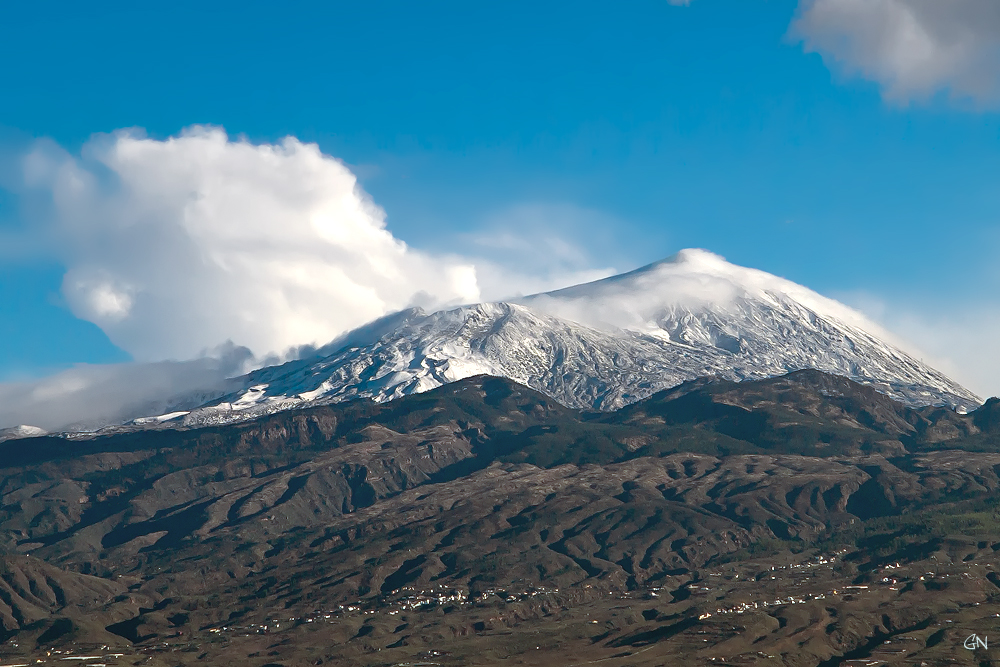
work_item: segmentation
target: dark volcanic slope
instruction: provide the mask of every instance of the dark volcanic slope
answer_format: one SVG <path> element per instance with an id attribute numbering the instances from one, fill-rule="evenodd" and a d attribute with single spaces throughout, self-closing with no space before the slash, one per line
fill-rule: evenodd
<path id="1" fill-rule="evenodd" d="M 910 409 L 869 387 L 857 385 L 848 379 L 811 370 L 804 370 L 764 381 L 743 383 L 695 381 L 661 393 L 609 416 L 608 422 L 641 425 L 656 432 L 665 425 L 694 426 L 701 430 L 751 443 L 762 450 L 814 455 L 849 454 L 902 451 L 901 444 L 910 452 L 942 446 L 968 448 L 985 447 L 995 450 L 1000 446 L 1000 429 L 996 422 L 1000 404 L 995 398 L 970 415 L 960 415 L 946 408 L 930 407 Z"/>
<path id="2" fill-rule="evenodd" d="M 578 652 L 585 659 L 643 652 L 644 659 L 693 660 L 706 645 L 692 633 L 711 631 L 720 656 L 770 655 L 781 664 L 820 664 L 909 627 L 936 633 L 937 615 L 957 604 L 989 603 L 987 571 L 962 570 L 972 592 L 932 600 L 917 577 L 932 556 L 935 563 L 988 563 L 1000 545 L 996 497 L 1000 484 L 1000 403 L 995 398 L 968 416 L 933 408 L 913 410 L 842 378 L 804 371 L 758 383 L 692 382 L 611 414 L 579 413 L 507 380 L 479 377 L 381 405 L 362 402 L 287 412 L 228 427 L 124 434 L 81 441 L 41 438 L 0 443 L 0 548 L 6 554 L 0 579 L 0 622 L 11 637 L 4 650 L 22 658 L 52 646 L 117 645 L 167 662 L 264 663 L 396 664 L 436 651 L 435 661 L 487 665 L 535 647 L 529 633 L 545 630 L 550 653 L 525 653 L 540 664 Z M 822 555 L 827 587 L 870 586 L 889 563 L 914 568 L 914 583 L 881 596 L 809 597 L 816 613 L 802 621 L 803 642 L 790 641 L 786 603 L 753 612 L 758 635 L 746 641 L 710 620 L 725 616 L 719 610 L 759 595 L 805 595 L 802 581 L 779 582 L 790 560 Z M 725 569 L 728 583 L 706 587 L 705 581 Z M 515 633 L 505 644 L 490 643 L 500 630 Z M 623 597 L 638 606 L 625 621 Z M 920 649 L 936 660 L 939 641 Z M 290 635 L 275 636 L 282 618 Z"/>

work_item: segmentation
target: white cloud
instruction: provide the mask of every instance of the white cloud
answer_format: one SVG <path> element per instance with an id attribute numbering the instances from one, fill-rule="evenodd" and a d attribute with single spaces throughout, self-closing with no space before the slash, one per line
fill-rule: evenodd
<path id="1" fill-rule="evenodd" d="M 478 280 L 484 300 L 498 300 L 560 288 L 606 277 L 617 272 L 613 266 L 600 265 L 608 260 L 631 264 L 633 260 L 622 255 L 620 237 L 627 227 L 623 221 L 603 213 L 574 205 L 535 202 L 514 205 L 494 212 L 478 223 L 475 231 L 455 239 L 455 246 L 476 265 Z"/>
<path id="2" fill-rule="evenodd" d="M 806 50 L 821 53 L 826 61 L 841 66 L 846 73 L 872 79 L 881 85 L 886 99 L 900 103 L 925 99 L 946 90 L 952 98 L 983 105 L 996 103 L 1000 96 L 1000 3 L 993 0 L 802 0 L 799 14 L 792 26 L 792 33 L 803 39 Z"/>
<path id="3" fill-rule="evenodd" d="M 263 355 L 303 344 L 327 342 L 343 332 L 418 300 L 425 306 L 474 301 L 480 296 L 474 266 L 457 258 L 414 251 L 386 230 L 384 212 L 362 191 L 351 171 L 341 162 L 291 137 L 273 145 L 230 140 L 220 128 L 194 127 L 163 141 L 124 131 L 92 140 L 77 158 L 49 145 L 38 145 L 24 161 L 27 181 L 50 203 L 46 230 L 67 268 L 62 290 L 75 314 L 100 326 L 115 343 L 141 360 L 190 359 L 228 339 Z"/>
<path id="4" fill-rule="evenodd" d="M 985 397 L 1000 396 L 1000 355 L 996 350 L 996 342 L 1000 337 L 1000 307 L 970 306 L 957 313 L 931 315 L 925 311 L 893 312 L 885 320 L 885 324 L 914 342 L 918 348 L 927 352 L 927 361 L 979 395 Z"/>
<path id="5" fill-rule="evenodd" d="M 192 127 L 175 137 L 155 141 L 134 130 L 96 137 L 75 157 L 49 141 L 36 143 L 23 160 L 25 210 L 31 211 L 31 236 L 12 234 L 19 256 L 54 255 L 67 266 L 61 290 L 75 315 L 99 325 L 114 342 L 141 363 L 77 367 L 42 380 L 0 384 L 0 428 L 24 423 L 51 429 L 102 424 L 156 414 L 218 394 L 227 386 L 225 379 L 255 367 L 287 359 L 383 315 L 415 304 L 426 309 L 550 290 L 615 274 L 613 267 L 597 268 L 596 256 L 623 258 L 620 239 L 628 226 L 611 216 L 570 205 L 523 204 L 498 211 L 477 223 L 477 231 L 439 242 L 435 253 L 410 248 L 387 230 L 384 213 L 359 187 L 355 176 L 342 162 L 290 137 L 275 145 L 230 140 L 221 128 Z M 223 340 L 243 346 L 239 364 L 204 355 Z"/>
<path id="6" fill-rule="evenodd" d="M 862 290 L 834 295 L 839 299 L 857 309 L 902 339 L 898 343 L 912 354 L 943 372 L 981 397 L 1000 396 L 1000 354 L 995 343 L 1000 337 L 1000 303 L 987 301 L 951 300 L 945 302 L 925 300 L 917 304 L 901 296 L 886 298 Z"/>
<path id="7" fill-rule="evenodd" d="M 81 365 L 41 380 L 0 383 L 0 429 L 26 424 L 52 431 L 69 427 L 92 428 L 145 416 L 164 414 L 175 409 L 189 409 L 225 393 L 228 387 L 226 378 L 245 372 L 252 360 L 248 350 L 230 345 L 218 348 L 214 355 L 192 361 L 95 365 Z"/>

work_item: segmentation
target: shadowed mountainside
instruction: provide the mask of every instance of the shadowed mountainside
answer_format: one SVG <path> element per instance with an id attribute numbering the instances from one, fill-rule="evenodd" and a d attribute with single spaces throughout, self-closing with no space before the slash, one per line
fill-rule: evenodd
<path id="1" fill-rule="evenodd" d="M 730 577 L 731 589 L 709 604 L 700 591 L 710 569 L 786 565 L 792 554 L 845 552 L 835 575 L 856 586 L 891 561 L 919 563 L 935 554 L 958 563 L 991 558 L 1000 545 L 996 500 L 1000 484 L 1000 401 L 992 399 L 968 416 L 941 408 L 911 409 L 852 381 L 809 370 L 768 380 L 739 383 L 699 380 L 668 390 L 614 413 L 578 412 L 508 380 L 481 376 L 387 403 L 356 402 L 285 412 L 232 426 L 139 432 L 75 440 L 47 437 L 0 442 L 0 548 L 6 554 L 0 584 L 0 623 L 19 648 L 122 643 L 131 652 L 167 644 L 218 663 L 260 661 L 320 659 L 335 664 L 391 664 L 385 650 L 402 660 L 461 637 L 489 643 L 490 628 L 528 633 L 527 619 L 553 619 L 586 608 L 615 629 L 591 643 L 597 652 L 662 642 L 650 655 L 691 655 L 688 639 L 716 608 L 772 585 Z M 807 624 L 812 644 L 786 649 L 788 664 L 815 664 L 864 645 L 879 633 L 921 624 L 944 604 L 918 596 L 927 586 L 897 594 L 873 635 L 871 622 L 844 625 L 843 615 L 876 613 L 843 598 Z M 289 617 L 296 628 L 330 610 L 324 654 L 317 646 L 232 653 L 229 643 L 268 641 L 271 633 L 246 630 Z M 645 595 L 652 601 L 629 628 L 614 623 L 610 600 Z M 761 635 L 761 652 L 789 642 L 776 609 L 757 620 L 778 625 Z M 580 638 L 575 620 L 551 631 L 565 649 Z M 246 633 L 219 643 L 237 619 Z M 435 599 L 418 613 L 411 598 L 421 594 Z"/>

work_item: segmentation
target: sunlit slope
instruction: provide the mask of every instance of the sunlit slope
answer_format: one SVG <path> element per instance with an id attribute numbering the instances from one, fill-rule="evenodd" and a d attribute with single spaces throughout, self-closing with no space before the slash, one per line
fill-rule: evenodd
<path id="1" fill-rule="evenodd" d="M 847 377 L 912 406 L 943 405 L 968 411 L 981 403 L 978 397 L 892 343 L 888 334 L 848 307 L 791 282 L 760 271 L 736 266 L 706 251 L 686 250 L 669 259 L 620 276 L 509 302 L 483 303 L 428 314 L 416 309 L 399 313 L 345 336 L 309 358 L 257 371 L 244 378 L 243 389 L 184 417 L 188 423 L 224 422 L 282 409 L 317 399 L 342 401 L 362 397 L 385 401 L 479 374 L 506 377 L 544 393 L 573 408 L 612 410 L 688 380 L 708 376 L 735 381 L 770 377 L 801 369 L 814 369 Z"/>

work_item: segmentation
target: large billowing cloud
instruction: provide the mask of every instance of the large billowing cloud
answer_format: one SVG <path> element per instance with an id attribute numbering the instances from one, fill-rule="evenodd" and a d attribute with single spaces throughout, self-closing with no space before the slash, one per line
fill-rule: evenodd
<path id="1" fill-rule="evenodd" d="M 194 127 L 166 140 L 151 139 L 136 131 L 123 131 L 91 140 L 76 157 L 48 141 L 35 145 L 23 162 L 32 235 L 10 237 L 20 250 L 55 256 L 67 266 L 62 291 L 73 313 L 100 326 L 114 342 L 141 363 L 100 366 L 82 365 L 42 380 L 0 384 L 0 429 L 25 422 L 48 429 L 105 424 L 197 405 L 200 400 L 226 391 L 231 377 L 325 343 L 382 315 L 414 305 L 430 309 L 558 287 L 615 273 L 613 268 L 592 269 L 593 256 L 583 247 L 564 240 L 575 231 L 618 223 L 598 213 L 568 206 L 528 205 L 507 209 L 481 222 L 479 230 L 441 241 L 440 247 L 462 251 L 421 251 L 407 246 L 388 231 L 384 213 L 363 191 L 347 165 L 292 137 L 274 145 L 230 139 L 221 128 Z"/>
<path id="2" fill-rule="evenodd" d="M 50 146 L 39 147 L 28 156 L 25 167 L 29 184 L 47 197 L 50 207 L 46 227 L 67 268 L 62 290 L 75 314 L 100 326 L 114 342 L 140 360 L 191 359 L 229 339 L 257 354 L 282 353 L 292 346 L 327 342 L 344 331 L 411 304 L 430 306 L 479 299 L 474 266 L 457 258 L 420 252 L 406 246 L 386 229 L 384 212 L 361 190 L 353 173 L 341 162 L 291 137 L 275 145 L 230 140 L 221 128 L 195 127 L 161 142 L 133 132 L 121 132 L 89 142 L 78 159 Z"/>
<path id="3" fill-rule="evenodd" d="M 807 50 L 821 53 L 825 59 L 846 71 L 879 82 L 888 100 L 902 103 L 925 99 L 944 91 L 953 98 L 979 105 L 993 105 L 1000 100 L 1000 4 L 995 0 L 804 0 L 791 30 L 803 39 Z"/>

